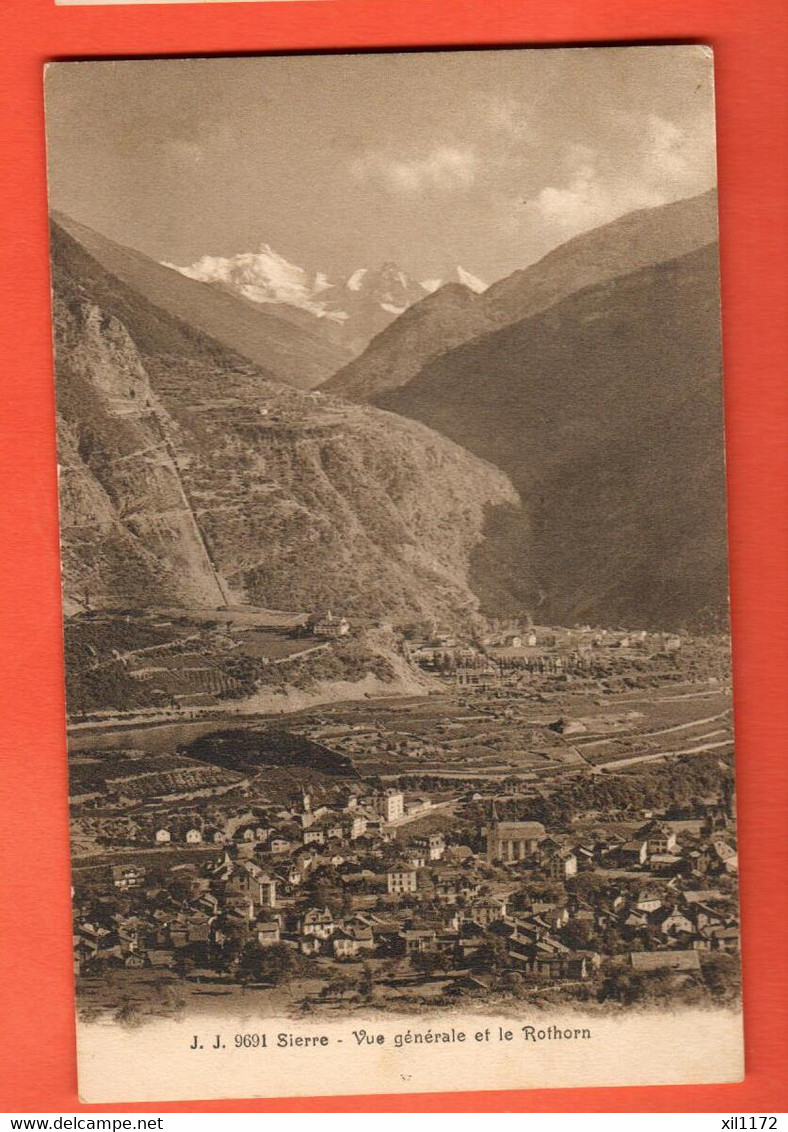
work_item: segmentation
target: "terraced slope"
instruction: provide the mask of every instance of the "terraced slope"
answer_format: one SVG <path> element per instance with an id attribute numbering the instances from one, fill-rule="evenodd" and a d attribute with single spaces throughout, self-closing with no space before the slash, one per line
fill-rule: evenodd
<path id="1" fill-rule="evenodd" d="M 64 230 L 52 226 L 54 306 L 61 474 L 61 512 L 66 608 L 214 606 L 241 601 L 286 610 L 332 606 L 352 614 L 468 619 L 480 602 L 470 583 L 471 557 L 483 541 L 488 520 L 502 507 L 517 509 L 518 497 L 505 475 L 424 426 L 366 406 L 351 405 L 270 381 L 270 375 L 164 310 L 103 267 Z"/>

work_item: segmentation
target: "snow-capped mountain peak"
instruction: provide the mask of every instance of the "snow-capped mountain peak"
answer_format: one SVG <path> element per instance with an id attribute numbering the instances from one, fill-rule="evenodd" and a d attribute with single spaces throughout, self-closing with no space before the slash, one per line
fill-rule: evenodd
<path id="1" fill-rule="evenodd" d="M 480 293 L 486 290 L 488 285 L 479 278 L 458 265 L 450 270 L 443 277 L 423 279 L 419 285 L 428 293 L 433 293 L 446 283 L 459 283 L 476 293 Z"/>
<path id="2" fill-rule="evenodd" d="M 486 290 L 488 285 L 479 278 L 458 265 L 456 271 L 458 281 L 476 293 L 481 293 Z"/>
<path id="3" fill-rule="evenodd" d="M 310 274 L 302 268 L 292 263 L 264 242 L 257 252 L 241 253 L 228 257 L 205 255 L 187 267 L 165 262 L 166 267 L 173 268 L 188 277 L 205 283 L 222 285 L 253 302 L 285 304 L 306 310 L 318 317 L 331 317 L 333 313 L 319 296 L 332 286 L 325 273 Z"/>
<path id="4" fill-rule="evenodd" d="M 353 292 L 356 292 L 360 290 L 363 284 L 363 280 L 368 271 L 368 268 L 363 267 L 353 272 L 347 280 L 345 285 L 347 289 Z"/>
<path id="5" fill-rule="evenodd" d="M 359 267 L 341 282 L 334 282 L 327 273 L 320 271 L 311 272 L 293 263 L 266 243 L 262 243 L 257 251 L 239 253 L 231 256 L 205 255 L 185 267 L 168 262 L 163 265 L 207 285 L 220 286 L 254 303 L 292 306 L 333 324 L 332 334 L 339 334 L 346 345 L 359 349 L 409 307 L 445 282 L 459 282 L 479 293 L 486 288 L 483 282 L 460 267 L 454 268 L 442 279 L 433 279 L 417 282 L 393 262 L 386 262 L 380 268 Z"/>

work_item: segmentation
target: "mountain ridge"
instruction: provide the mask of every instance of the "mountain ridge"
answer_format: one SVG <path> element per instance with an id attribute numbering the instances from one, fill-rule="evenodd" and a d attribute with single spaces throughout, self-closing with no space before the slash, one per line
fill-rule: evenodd
<path id="1" fill-rule="evenodd" d="M 592 620 L 647 627 L 727 621 L 724 478 L 716 243 L 582 290 L 537 314 L 479 336 L 436 357 L 405 385 L 379 393 L 372 403 L 421 421 L 507 472 L 522 499 L 529 523 L 501 533 L 508 561 L 527 547 L 540 595 L 534 614 L 561 624 Z"/>
<path id="2" fill-rule="evenodd" d="M 333 607 L 352 615 L 474 621 L 480 602 L 470 583 L 470 559 L 497 507 L 518 507 L 517 495 L 504 474 L 421 425 L 368 406 L 356 406 L 275 382 L 250 362 L 166 313 L 105 268 L 54 222 L 51 236 L 64 584 L 67 613 L 84 608 L 210 607 L 245 602 L 284 610 Z"/>
<path id="3" fill-rule="evenodd" d="M 119 244 L 98 232 L 56 211 L 52 219 L 109 272 L 146 296 L 160 308 L 260 367 L 274 379 L 303 388 L 311 388 L 325 380 L 327 376 L 352 356 L 346 349 L 320 332 L 320 323 L 304 325 L 258 305 L 253 305 L 223 289 L 193 280 L 137 251 Z"/>
<path id="4" fill-rule="evenodd" d="M 291 262 L 264 242 L 257 252 L 243 252 L 228 256 L 205 255 L 190 264 L 182 266 L 168 262 L 163 265 L 193 280 L 223 289 L 250 302 L 273 309 L 284 318 L 292 318 L 296 310 L 330 326 L 331 339 L 355 353 L 360 352 L 375 335 L 411 306 L 448 281 L 459 282 L 478 292 L 484 291 L 486 284 L 459 265 L 449 269 L 439 278 L 416 280 L 390 260 L 377 268 L 360 267 L 345 277 L 333 281 L 327 273 L 319 271 L 310 272 Z"/>
<path id="5" fill-rule="evenodd" d="M 496 282 L 479 295 L 469 294 L 462 306 L 442 287 L 433 294 L 431 306 L 425 300 L 408 310 L 370 342 L 365 351 L 325 381 L 324 389 L 355 400 L 372 400 L 387 389 L 400 388 L 415 377 L 430 359 L 473 339 L 544 310 L 588 286 L 628 274 L 641 267 L 668 260 L 716 240 L 716 191 L 653 208 L 637 210 L 575 237 L 556 248 L 535 263 Z"/>

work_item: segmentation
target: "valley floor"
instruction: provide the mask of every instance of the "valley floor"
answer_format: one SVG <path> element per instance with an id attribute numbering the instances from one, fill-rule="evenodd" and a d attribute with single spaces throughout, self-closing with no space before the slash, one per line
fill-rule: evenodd
<path id="1" fill-rule="evenodd" d="M 214 708 L 203 717 L 84 724 L 69 736 L 78 1000 L 85 1017 L 135 1021 L 209 1011 L 263 1017 L 358 1011 L 474 1010 L 495 1001 L 497 1010 L 575 1003 L 587 1010 L 734 1004 L 738 993 L 738 930 L 732 724 L 725 641 L 686 641 L 679 655 L 632 653 L 616 648 L 593 661 L 565 650 L 558 666 L 556 645 L 497 664 L 457 646 L 466 664 L 417 665 L 378 634 L 368 634 L 346 662 L 363 660 L 357 681 L 333 681 L 334 699 L 322 685 L 278 694 L 292 710 L 265 711 L 267 696 Z M 493 838 L 498 822 L 531 832 L 516 851 Z M 370 657 L 387 660 L 388 680 L 362 671 Z M 287 639 L 262 639 L 283 658 L 289 654 Z M 178 638 L 192 647 L 193 624 Z"/>

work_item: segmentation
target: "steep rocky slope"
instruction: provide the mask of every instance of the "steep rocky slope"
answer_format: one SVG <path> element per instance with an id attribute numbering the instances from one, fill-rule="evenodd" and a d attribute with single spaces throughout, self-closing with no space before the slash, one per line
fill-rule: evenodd
<path id="1" fill-rule="evenodd" d="M 716 240 L 716 192 L 711 192 L 652 209 L 638 210 L 597 229 L 582 234 L 565 243 L 534 264 L 494 284 L 480 295 L 456 285 L 445 286 L 407 311 L 374 339 L 364 352 L 325 382 L 325 389 L 357 401 L 372 400 L 386 390 L 401 387 L 416 376 L 429 360 L 480 335 L 534 315 L 580 290 L 677 257 Z"/>
<path id="2" fill-rule="evenodd" d="M 162 309 L 106 269 L 63 229 L 52 225 L 52 255 L 61 475 L 61 519 L 67 608 L 220 604 L 244 599 L 273 608 L 298 609 L 332 605 L 357 614 L 440 617 L 452 621 L 472 614 L 479 602 L 469 583 L 470 559 L 483 542 L 486 523 L 503 508 L 517 510 L 517 495 L 503 474 L 422 425 L 364 406 L 348 405 L 319 393 L 307 393 L 270 381 L 266 373 Z"/>
<path id="3" fill-rule="evenodd" d="M 535 566 L 541 596 L 534 613 L 546 621 L 620 621 L 636 625 L 719 624 L 726 616 L 725 506 L 718 323 L 717 249 L 715 244 L 576 293 L 545 311 L 478 338 L 434 359 L 403 387 L 378 395 L 375 403 L 426 423 L 506 471 L 521 495 L 531 526 L 513 522 L 499 528 L 500 557 L 511 562 L 522 552 Z M 489 539 L 482 551 L 486 561 L 494 546 Z"/>
<path id="4" fill-rule="evenodd" d="M 331 328 L 313 317 L 297 318 L 302 313 L 293 307 L 261 306 L 232 293 L 226 288 L 188 278 L 176 270 L 158 263 L 136 250 L 122 246 L 99 233 L 61 214 L 54 214 L 58 227 L 67 232 L 105 269 L 143 295 L 160 309 L 259 366 L 273 379 L 304 388 L 311 388 L 320 383 L 352 357 L 351 353 L 332 338 Z"/>
<path id="5" fill-rule="evenodd" d="M 322 388 L 326 391 L 358 402 L 373 400 L 378 394 L 406 385 L 432 357 L 464 343 L 487 330 L 494 330 L 498 325 L 487 313 L 483 303 L 483 297 L 457 282 L 443 286 L 411 307 L 374 338 L 366 350 L 327 381 Z"/>

